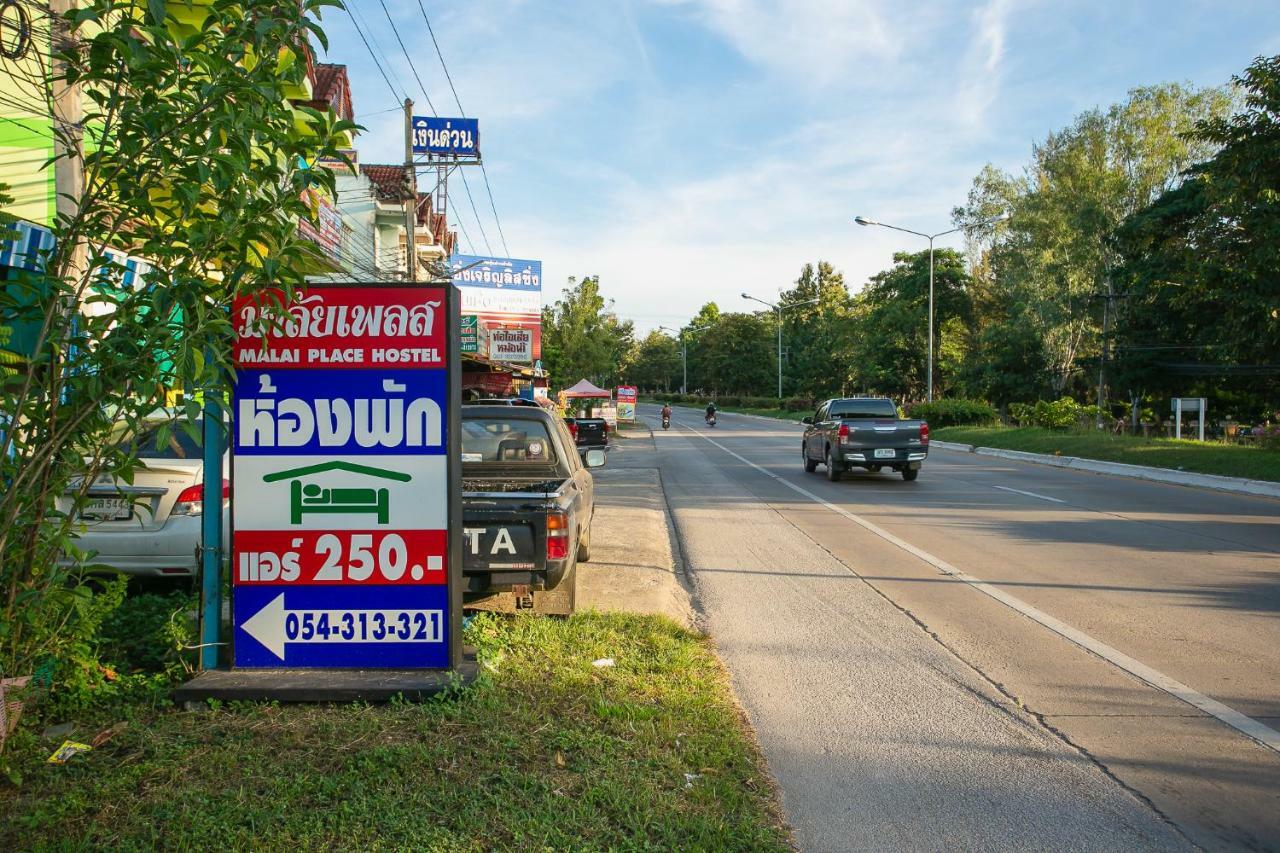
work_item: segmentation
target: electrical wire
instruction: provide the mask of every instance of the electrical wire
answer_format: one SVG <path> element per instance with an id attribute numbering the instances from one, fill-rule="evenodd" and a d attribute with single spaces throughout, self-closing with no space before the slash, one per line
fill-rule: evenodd
<path id="1" fill-rule="evenodd" d="M 433 115 L 437 115 L 436 110 L 433 104 L 425 86 L 413 62 L 412 58 L 399 35 L 398 31 L 386 5 L 385 0 L 378 0 L 382 8 L 394 35 L 403 52 L 406 59 Z"/>
<path id="2" fill-rule="evenodd" d="M 462 117 L 466 117 L 466 113 L 462 105 L 453 81 L 422 0 L 416 1 L 428 30 L 430 37 L 456 104 Z M 490 183 L 483 162 L 481 162 L 481 171 L 504 252 L 509 256 L 510 252 L 507 246 L 504 233 L 494 200 Z M 464 187 L 487 249 L 492 253 L 487 236 L 480 222 L 472 194 L 464 171 L 462 175 Z"/>
<path id="3" fill-rule="evenodd" d="M 343 8 L 347 11 L 350 19 L 366 49 L 394 97 L 398 100 L 402 100 L 401 95 L 397 93 L 395 88 L 365 35 L 350 7 L 352 4 L 344 4 Z"/>

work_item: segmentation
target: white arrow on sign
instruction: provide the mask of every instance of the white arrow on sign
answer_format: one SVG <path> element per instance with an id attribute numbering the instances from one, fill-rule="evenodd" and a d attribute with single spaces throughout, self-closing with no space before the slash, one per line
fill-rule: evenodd
<path id="1" fill-rule="evenodd" d="M 286 643 L 438 643 L 443 641 L 444 613 L 439 610 L 362 609 L 358 610 L 341 610 L 319 609 L 287 610 L 283 591 L 241 625 L 241 629 L 283 661 Z"/>

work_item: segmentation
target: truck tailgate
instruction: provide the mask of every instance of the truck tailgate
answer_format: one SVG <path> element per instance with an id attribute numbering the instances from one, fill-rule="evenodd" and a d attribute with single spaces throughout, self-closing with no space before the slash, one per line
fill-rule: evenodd
<path id="1" fill-rule="evenodd" d="M 512 508 L 480 508 L 464 504 L 463 541 L 463 571 L 483 571 L 496 572 L 537 570 L 544 565 L 545 539 L 545 507 L 540 506 L 522 511 Z"/>
<path id="2" fill-rule="evenodd" d="M 842 453 L 861 453 L 867 461 L 880 459 L 889 462 L 923 458 L 928 448 L 927 442 L 921 442 L 921 430 L 919 421 L 900 421 L 885 419 L 848 419 L 842 422 L 849 427 L 848 436 L 840 442 Z"/>

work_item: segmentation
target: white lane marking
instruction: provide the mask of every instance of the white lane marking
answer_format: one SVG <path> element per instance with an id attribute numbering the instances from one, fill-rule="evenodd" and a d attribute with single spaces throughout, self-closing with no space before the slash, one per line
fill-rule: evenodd
<path id="1" fill-rule="evenodd" d="M 1038 623 L 1087 651 L 1111 663 L 1152 686 L 1208 714 L 1267 748 L 1280 754 L 1280 732 L 1223 704 L 1166 675 L 988 583 L 909 543 L 869 521 L 834 504 L 751 461 L 694 428 L 685 426 L 692 432 L 737 459 L 802 495 L 851 521 L 875 535 L 931 565 L 944 574 L 953 577 Z"/>
<path id="2" fill-rule="evenodd" d="M 1028 491 L 998 485 L 994 485 L 993 488 L 1026 496 L 1056 503 L 1067 503 L 1063 500 L 1051 497 Z"/>

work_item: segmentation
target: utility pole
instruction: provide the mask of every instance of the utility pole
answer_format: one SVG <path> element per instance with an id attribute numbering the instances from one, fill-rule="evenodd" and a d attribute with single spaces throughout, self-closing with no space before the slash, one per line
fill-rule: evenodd
<path id="1" fill-rule="evenodd" d="M 1105 403 L 1105 373 L 1109 347 L 1110 306 L 1115 297 L 1112 280 L 1108 270 L 1106 277 L 1107 291 L 1104 298 L 1103 334 L 1099 368 L 1097 391 L 1097 404 L 1098 410 L 1096 428 L 1103 429 L 1103 414 Z"/>
<path id="2" fill-rule="evenodd" d="M 406 203 L 406 258 L 407 280 L 412 283 L 417 283 L 416 230 L 416 223 L 418 203 L 416 187 L 416 169 L 413 158 L 413 101 L 406 97 L 404 101 L 405 136 L 405 170 L 411 199 Z"/>
<path id="3" fill-rule="evenodd" d="M 77 288 L 87 271 L 87 246 L 77 233 L 65 230 L 76 219 L 84 192 L 83 131 L 83 109 L 80 84 L 67 84 L 65 63 L 55 60 L 50 86 L 54 131 L 54 172 L 56 215 L 65 233 L 75 234 L 74 244 L 66 248 L 64 273 L 68 281 L 76 282 Z M 50 0 L 49 8 L 55 35 L 54 52 L 73 46 L 74 38 L 63 16 L 72 9 L 75 0 Z"/>

